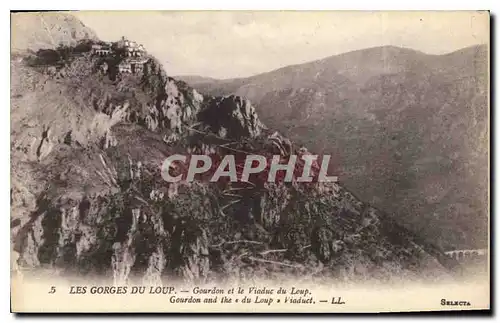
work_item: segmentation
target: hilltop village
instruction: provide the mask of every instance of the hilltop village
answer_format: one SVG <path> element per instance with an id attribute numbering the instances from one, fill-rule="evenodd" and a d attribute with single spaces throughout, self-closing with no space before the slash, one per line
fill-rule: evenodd
<path id="1" fill-rule="evenodd" d="M 117 42 L 109 42 L 98 44 L 92 44 L 92 55 L 99 56 L 105 58 L 118 57 L 120 60 L 117 66 L 117 73 L 124 73 L 139 74 L 144 71 L 145 65 L 149 60 L 147 56 L 143 45 L 129 40 L 123 37 Z M 99 66 L 103 72 L 107 73 L 110 65 L 105 61 Z"/>

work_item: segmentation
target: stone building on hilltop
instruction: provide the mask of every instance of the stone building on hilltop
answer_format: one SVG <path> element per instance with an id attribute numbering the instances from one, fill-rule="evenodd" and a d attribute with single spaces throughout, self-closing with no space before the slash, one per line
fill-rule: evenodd
<path id="1" fill-rule="evenodd" d="M 108 72 L 109 66 L 106 62 L 103 62 L 100 66 L 100 71 L 101 69 L 102 73 L 106 74 Z"/>
<path id="2" fill-rule="evenodd" d="M 96 44 L 92 45 L 92 53 L 95 55 L 106 57 L 113 54 L 116 50 L 122 58 L 117 67 L 119 73 L 128 73 L 135 74 L 144 72 L 145 65 L 149 59 L 145 57 L 145 50 L 142 44 L 138 44 L 134 41 L 127 40 L 124 36 L 119 41 L 113 44 L 112 43 Z M 107 63 L 105 63 L 100 66 L 102 72 L 107 73 L 109 67 Z"/>
<path id="3" fill-rule="evenodd" d="M 118 42 L 118 46 L 119 48 L 123 48 L 125 51 L 125 56 L 130 57 L 140 57 L 144 55 L 145 51 L 144 46 L 141 44 L 136 43 L 138 42 L 128 40 L 124 37 L 122 37 L 122 39 Z"/>
<path id="4" fill-rule="evenodd" d="M 119 66 L 118 64 L 118 69 L 119 73 L 132 73 L 132 69 L 131 64 L 127 61 L 123 60 L 125 61 L 120 62 Z"/>
<path id="5" fill-rule="evenodd" d="M 143 45 L 138 43 L 134 41 L 127 40 L 124 36 L 116 43 L 116 47 L 123 51 L 123 55 L 126 57 L 143 57 L 145 54 L 145 49 Z M 106 43 L 102 44 L 96 44 L 92 45 L 92 52 L 94 55 L 103 56 L 103 57 L 111 55 L 114 52 L 112 43 Z"/>
<path id="6" fill-rule="evenodd" d="M 99 56 L 107 56 L 111 54 L 112 52 L 111 46 L 107 45 L 94 44 L 93 46 L 92 44 L 92 53 Z"/>
<path id="7" fill-rule="evenodd" d="M 131 63 L 132 72 L 135 73 L 142 73 L 144 70 L 145 65 L 148 61 L 148 59 L 141 58 L 139 59 L 129 59 L 130 65 Z"/>
<path id="8" fill-rule="evenodd" d="M 145 65 L 148 61 L 148 59 L 140 58 L 142 59 L 128 58 L 120 62 L 119 66 L 118 64 L 118 69 L 119 73 L 126 73 L 139 74 L 143 72 L 144 70 Z"/>

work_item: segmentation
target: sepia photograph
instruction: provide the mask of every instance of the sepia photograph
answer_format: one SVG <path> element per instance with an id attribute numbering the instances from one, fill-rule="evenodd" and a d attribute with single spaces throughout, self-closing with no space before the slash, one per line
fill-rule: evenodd
<path id="1" fill-rule="evenodd" d="M 17 313 L 76 312 L 237 313 L 241 312 L 320 313 L 357 313 L 490 310 L 490 12 L 479 11 L 170 11 L 35 11 L 10 13 L 10 228 L 11 311 Z"/>

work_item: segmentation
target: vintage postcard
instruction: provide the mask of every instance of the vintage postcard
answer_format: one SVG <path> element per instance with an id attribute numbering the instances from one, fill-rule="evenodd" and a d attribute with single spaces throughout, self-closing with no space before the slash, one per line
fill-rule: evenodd
<path id="1" fill-rule="evenodd" d="M 63 12 L 11 12 L 11 129 L 11 312 L 208 312 L 355 313 L 490 310 L 489 142 L 490 14 L 486 11 L 69 11 Z"/>

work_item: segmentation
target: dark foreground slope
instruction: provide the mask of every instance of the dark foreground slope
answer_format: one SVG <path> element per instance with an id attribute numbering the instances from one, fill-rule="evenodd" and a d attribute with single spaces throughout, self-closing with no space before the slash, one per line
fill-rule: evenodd
<path id="1" fill-rule="evenodd" d="M 12 188 L 11 236 L 18 263 L 24 269 L 45 268 L 61 275 L 103 275 L 119 282 L 135 277 L 154 283 L 174 276 L 192 282 L 206 282 L 211 280 L 269 278 L 296 276 L 343 281 L 417 279 L 440 279 L 449 272 L 450 265 L 441 251 L 423 242 L 382 213 L 363 202 L 337 183 L 304 186 L 297 183 L 282 184 L 225 185 L 203 182 L 169 184 L 160 177 L 160 166 L 165 158 L 174 153 L 215 153 L 221 156 L 243 150 L 249 153 L 288 155 L 299 148 L 285 138 L 265 128 L 249 101 L 237 96 L 219 97 L 202 96 L 184 83 L 169 77 L 152 56 L 143 74 L 103 73 L 99 68 L 103 60 L 90 55 L 90 41 L 82 41 L 76 46 L 40 51 L 35 55 L 21 54 L 12 57 L 11 124 Z M 119 57 L 106 58 L 111 70 L 119 61 Z"/>
<path id="2" fill-rule="evenodd" d="M 351 52 L 300 65 L 289 66 L 249 78 L 221 81 L 192 77 L 185 79 L 202 93 L 217 95 L 235 93 L 252 100 L 263 122 L 297 142 L 302 142 L 314 150 L 334 154 L 339 161 L 336 171 L 347 187 L 356 192 L 365 200 L 400 218 L 405 225 L 419 231 L 423 236 L 446 249 L 486 248 L 488 232 L 488 50 L 486 46 L 474 46 L 445 55 L 431 55 L 408 49 L 386 46 Z"/>

